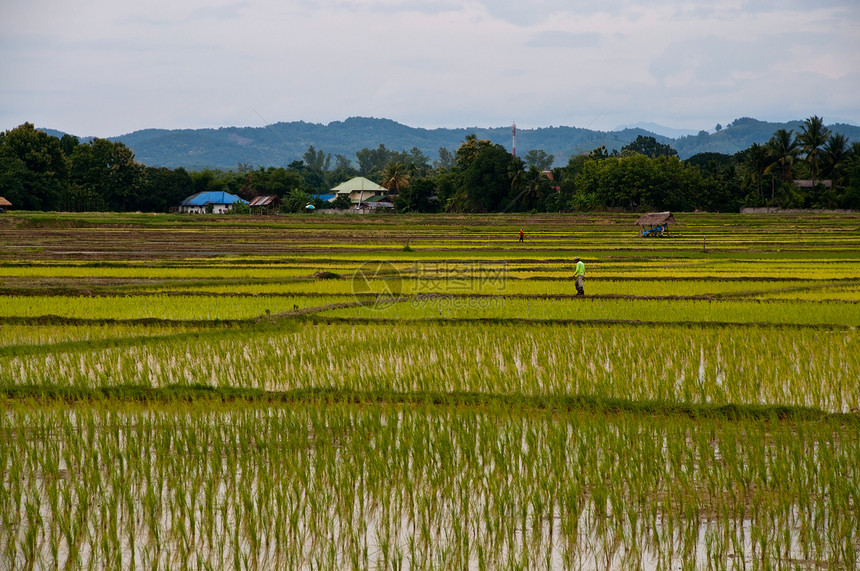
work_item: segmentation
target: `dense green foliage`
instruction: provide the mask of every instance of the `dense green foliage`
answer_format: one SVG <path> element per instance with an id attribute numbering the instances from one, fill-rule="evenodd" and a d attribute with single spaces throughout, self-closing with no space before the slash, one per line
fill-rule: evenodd
<path id="1" fill-rule="evenodd" d="M 255 167 L 243 162 L 231 171 L 205 169 L 193 172 L 143 166 L 125 144 L 97 138 L 83 144 L 74 137 L 55 138 L 26 123 L 0 135 L 0 195 L 10 200 L 15 208 L 31 210 L 94 211 L 166 211 L 194 192 L 227 191 L 248 200 L 260 195 L 278 195 L 286 212 L 301 212 L 307 204 L 326 206 L 317 196 L 330 193 L 330 188 L 357 175 L 368 177 L 388 189 L 397 209 L 402 212 L 548 212 L 614 209 L 633 212 L 655 210 L 734 212 L 743 206 L 773 206 L 785 208 L 860 208 L 860 145 L 825 127 L 822 119 L 814 115 L 794 129 L 778 129 L 766 144 L 755 143 L 734 155 L 706 152 L 682 161 L 672 146 L 641 134 L 618 150 L 608 150 L 605 145 L 569 157 L 567 166 L 549 169 L 556 157 L 536 148 L 528 151 L 523 158 L 511 155 L 502 144 L 467 133 L 455 153 L 442 146 L 434 162 L 415 145 L 408 151 L 394 151 L 383 144 L 355 151 L 355 161 L 309 146 L 300 161 L 293 161 L 286 167 Z M 737 120 L 737 129 L 746 125 L 748 120 Z M 350 206 L 342 200 L 335 207 Z"/>

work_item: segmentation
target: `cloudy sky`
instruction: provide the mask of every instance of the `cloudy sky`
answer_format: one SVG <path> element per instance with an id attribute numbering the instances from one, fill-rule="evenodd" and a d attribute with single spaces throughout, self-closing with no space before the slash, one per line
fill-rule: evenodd
<path id="1" fill-rule="evenodd" d="M 355 116 L 388 118 L 413 127 L 499 127 L 515 121 L 521 129 L 565 125 L 605 130 L 637 122 L 655 122 L 669 127 L 710 130 L 744 115 L 775 122 L 821 115 L 826 123 L 847 122 L 860 126 L 860 1 L 856 0 L 379 0 L 162 0 L 131 2 L 111 0 L 2 0 L 0 7 L 0 131 L 27 122 L 84 136 L 114 136 L 145 128 L 194 128 L 228 126 L 259 126 L 282 121 L 332 122 Z"/>

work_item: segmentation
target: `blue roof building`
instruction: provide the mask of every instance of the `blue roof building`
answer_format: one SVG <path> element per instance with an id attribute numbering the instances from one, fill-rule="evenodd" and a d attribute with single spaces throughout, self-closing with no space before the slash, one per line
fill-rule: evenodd
<path id="1" fill-rule="evenodd" d="M 236 195 L 221 191 L 208 191 L 194 194 L 188 197 L 181 202 L 179 208 L 179 212 L 190 213 L 224 213 L 230 210 L 238 203 L 248 203 Z"/>

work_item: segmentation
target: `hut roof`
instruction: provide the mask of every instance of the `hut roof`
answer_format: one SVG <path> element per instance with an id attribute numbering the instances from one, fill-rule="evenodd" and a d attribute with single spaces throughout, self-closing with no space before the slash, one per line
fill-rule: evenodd
<path id="1" fill-rule="evenodd" d="M 248 206 L 252 207 L 275 206 L 281 202 L 278 196 L 272 195 L 264 195 L 262 196 L 258 196 L 252 199 Z"/>
<path id="2" fill-rule="evenodd" d="M 13 205 L 8 200 L 1 196 L 0 197 L 0 207 L 10 207 Z"/>
<path id="3" fill-rule="evenodd" d="M 649 226 L 677 224 L 671 212 L 661 212 L 657 213 L 648 213 L 643 215 L 636 221 L 635 225 Z"/>

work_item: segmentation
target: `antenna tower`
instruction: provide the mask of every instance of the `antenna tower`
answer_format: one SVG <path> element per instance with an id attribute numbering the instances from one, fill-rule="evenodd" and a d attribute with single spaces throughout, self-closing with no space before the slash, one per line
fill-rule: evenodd
<path id="1" fill-rule="evenodd" d="M 514 120 L 512 128 L 512 155 L 515 159 L 516 157 L 516 124 Z"/>

